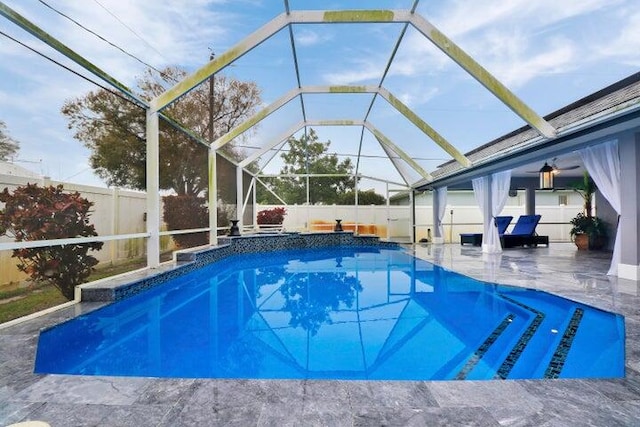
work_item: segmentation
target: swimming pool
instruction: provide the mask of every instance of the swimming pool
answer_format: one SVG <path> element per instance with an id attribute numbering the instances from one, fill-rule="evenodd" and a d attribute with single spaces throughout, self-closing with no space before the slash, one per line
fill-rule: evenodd
<path id="1" fill-rule="evenodd" d="M 403 251 L 370 247 L 311 249 L 234 256 L 184 275 L 145 292 L 41 332 L 36 358 L 35 373 L 202 378 L 241 378 L 414 380 L 624 377 L 624 323 L 622 317 L 540 291 L 477 281 L 411 256 Z"/>

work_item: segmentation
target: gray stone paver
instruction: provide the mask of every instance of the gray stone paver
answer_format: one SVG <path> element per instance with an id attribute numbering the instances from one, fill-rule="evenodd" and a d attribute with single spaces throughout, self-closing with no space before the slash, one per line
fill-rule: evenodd
<path id="1" fill-rule="evenodd" d="M 417 256 L 478 279 L 546 290 L 604 309 L 618 312 L 626 316 L 626 378 L 609 380 L 425 381 L 214 380 L 95 377 L 58 375 L 34 375 L 32 371 L 38 331 L 99 306 L 81 304 L 12 326 L 0 328 L 0 426 L 27 420 L 43 420 L 54 426 L 160 426 L 226 425 L 259 426 L 440 426 L 458 425 L 481 426 L 640 426 L 640 287 L 638 283 L 606 276 L 610 254 L 590 252 L 579 253 L 571 244 L 553 244 L 548 248 L 506 250 L 499 256 L 484 256 L 479 249 L 452 245 L 414 247 Z"/>

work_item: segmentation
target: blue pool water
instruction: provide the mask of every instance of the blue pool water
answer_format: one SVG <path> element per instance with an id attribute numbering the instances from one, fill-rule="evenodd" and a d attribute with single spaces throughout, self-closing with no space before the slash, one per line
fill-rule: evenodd
<path id="1" fill-rule="evenodd" d="M 290 378 L 409 380 L 624 377 L 624 326 L 623 317 L 539 291 L 480 282 L 412 257 L 404 251 L 358 247 L 244 255 L 218 262 L 122 301 L 41 332 L 34 371 L 38 373 L 132 376 L 218 378 Z"/>

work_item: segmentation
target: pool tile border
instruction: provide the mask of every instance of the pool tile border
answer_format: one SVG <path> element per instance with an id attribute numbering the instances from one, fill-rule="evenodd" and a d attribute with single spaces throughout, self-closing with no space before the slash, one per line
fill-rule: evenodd
<path id="1" fill-rule="evenodd" d="M 525 349 L 529 342 L 533 337 L 545 318 L 545 314 L 539 311 L 503 294 L 500 294 L 501 297 L 535 314 L 535 317 L 520 338 L 509 354 L 498 369 L 494 378 L 497 379 L 507 379 L 508 376 Z"/>
<path id="2" fill-rule="evenodd" d="M 499 338 L 509 325 L 511 325 L 516 316 L 510 312 L 501 322 L 478 348 L 455 377 L 456 380 L 464 380 L 467 376 L 475 367 L 495 342 Z"/>
<path id="3" fill-rule="evenodd" d="M 560 374 L 562 370 L 581 321 L 585 311 L 581 308 L 576 308 L 556 350 L 544 374 L 544 378 L 549 379 L 559 378 Z"/>
<path id="4" fill-rule="evenodd" d="M 180 251 L 175 254 L 174 262 L 170 265 L 154 270 L 146 270 L 138 275 L 143 276 L 127 275 L 93 284 L 82 285 L 80 289 L 82 302 L 110 302 L 122 300 L 159 285 L 177 277 L 184 275 L 204 266 L 237 254 L 260 253 L 267 253 L 275 251 L 330 247 L 347 247 L 368 246 L 398 249 L 400 245 L 394 242 L 382 241 L 378 236 L 357 236 L 352 232 L 329 232 L 327 233 L 277 233 L 219 237 L 217 246 Z"/>

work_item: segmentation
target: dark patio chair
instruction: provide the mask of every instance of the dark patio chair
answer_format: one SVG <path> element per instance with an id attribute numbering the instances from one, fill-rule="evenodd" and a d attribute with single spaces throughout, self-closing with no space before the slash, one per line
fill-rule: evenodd
<path id="1" fill-rule="evenodd" d="M 460 233 L 460 239 L 461 245 L 467 244 L 471 244 L 474 246 L 480 246 L 482 243 L 482 233 Z M 494 218 L 500 236 L 504 234 L 507 228 L 511 222 L 513 218 L 512 216 L 498 216 Z"/>
<path id="2" fill-rule="evenodd" d="M 535 231 L 538 224 L 541 218 L 541 215 L 521 215 L 518 219 L 511 232 L 505 233 L 500 237 L 501 243 L 503 248 L 508 248 L 524 246 L 536 246 L 540 244 L 549 245 L 549 236 L 539 236 Z"/>

